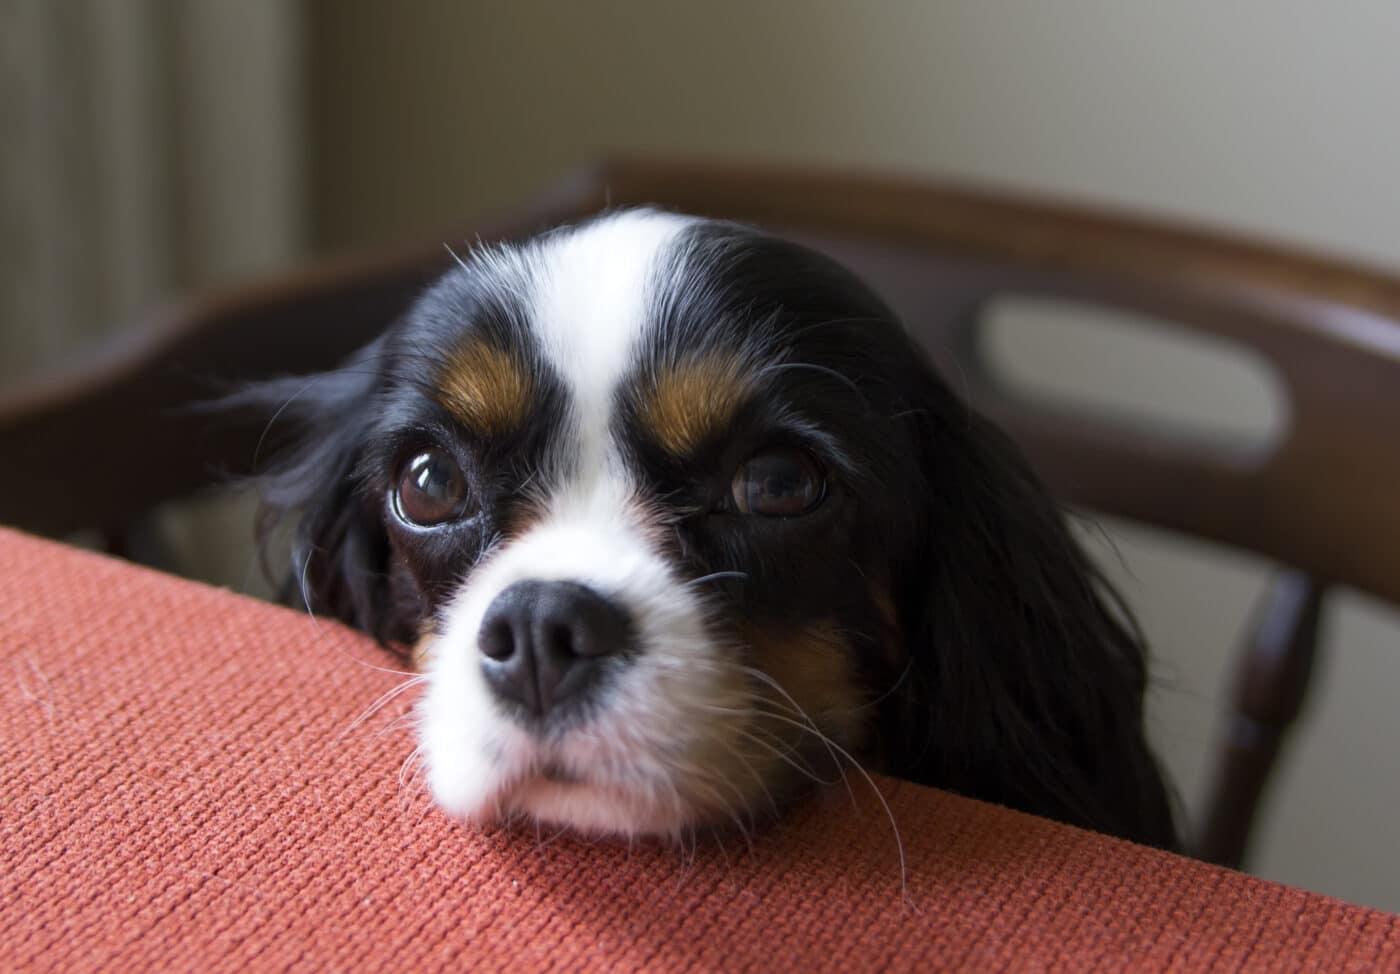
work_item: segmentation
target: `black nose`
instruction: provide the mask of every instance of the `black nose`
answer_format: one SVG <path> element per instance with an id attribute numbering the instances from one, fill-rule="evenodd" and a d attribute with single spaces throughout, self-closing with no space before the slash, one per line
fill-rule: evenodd
<path id="1" fill-rule="evenodd" d="M 499 594 L 487 609 L 478 637 L 482 669 L 488 683 L 497 697 L 517 704 L 534 717 L 542 717 L 566 704 L 584 699 L 600 677 L 606 661 L 631 650 L 632 629 L 629 617 L 621 608 L 589 588 L 574 582 L 518 581 Z"/>

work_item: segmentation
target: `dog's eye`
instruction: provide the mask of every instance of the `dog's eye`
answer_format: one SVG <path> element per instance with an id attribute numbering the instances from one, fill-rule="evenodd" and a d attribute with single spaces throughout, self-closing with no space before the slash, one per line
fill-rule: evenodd
<path id="1" fill-rule="evenodd" d="M 395 512 L 406 522 L 423 527 L 437 525 L 460 516 L 464 508 L 467 497 L 466 479 L 457 465 L 445 452 L 434 450 L 415 455 L 404 469 L 394 495 Z"/>
<path id="2" fill-rule="evenodd" d="M 738 467 L 731 482 L 731 498 L 740 513 L 776 517 L 789 517 L 807 513 L 820 503 L 825 493 L 825 480 L 821 469 L 811 456 L 799 449 L 779 448 L 755 454 Z"/>

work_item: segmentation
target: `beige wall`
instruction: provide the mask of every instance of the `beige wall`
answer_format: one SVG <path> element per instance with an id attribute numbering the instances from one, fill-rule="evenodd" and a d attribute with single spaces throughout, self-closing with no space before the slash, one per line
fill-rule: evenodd
<path id="1" fill-rule="evenodd" d="M 83 344 L 91 344 L 172 293 L 266 272 L 302 254 L 300 35 L 298 9 L 275 0 L 230 4 L 215 0 L 68 0 L 5 0 L 0 3 L 0 235 L 0 382 L 61 365 Z"/>
<path id="2" fill-rule="evenodd" d="M 311 12 L 314 226 L 321 245 L 336 248 L 445 225 L 470 213 L 518 198 L 574 162 L 615 150 L 658 150 L 761 157 L 893 169 L 1102 201 L 1275 236 L 1400 268 L 1400 126 L 1393 124 L 1400 85 L 1400 3 L 1352 2 L 998 2 L 556 2 L 396 3 L 390 18 L 374 0 L 323 0 Z M 1394 610 L 1349 597 L 1328 622 L 1327 649 L 1305 742 L 1293 750 L 1279 780 L 1255 865 L 1262 875 L 1400 910 L 1400 845 L 1394 827 L 1400 796 L 1400 709 L 1400 618 Z M 1223 660 L 1265 579 L 1268 567 L 1238 555 L 1115 524 L 1110 526 L 1123 556 L 1105 558 L 1139 610 L 1161 656 L 1150 724 L 1189 805 L 1200 801 L 1205 748 L 1214 735 Z M 1019 353 L 1069 386 L 1136 385 L 1149 363 L 1115 358 L 1094 342 L 1074 348 L 1027 344 Z M 1182 377 L 1222 415 L 1243 409 L 1229 383 L 1212 374 Z M 1158 396 L 1170 401 L 1174 386 L 1157 382 Z"/>

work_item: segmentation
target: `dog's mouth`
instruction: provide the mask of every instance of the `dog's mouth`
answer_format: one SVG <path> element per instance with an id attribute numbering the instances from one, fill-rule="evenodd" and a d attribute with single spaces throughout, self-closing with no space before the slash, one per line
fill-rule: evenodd
<path id="1" fill-rule="evenodd" d="M 562 828 L 596 839 L 618 836 L 652 835 L 656 836 L 677 835 L 694 819 L 696 811 L 687 805 L 659 800 L 644 787 L 636 788 L 578 773 L 553 762 L 544 762 L 520 776 L 500 784 L 485 806 L 463 816 L 480 824 L 533 824 Z"/>
<path id="2" fill-rule="evenodd" d="M 572 771 L 553 761 L 546 761 L 537 769 L 536 776 L 540 779 L 555 784 L 563 785 L 580 784 L 583 779 Z"/>

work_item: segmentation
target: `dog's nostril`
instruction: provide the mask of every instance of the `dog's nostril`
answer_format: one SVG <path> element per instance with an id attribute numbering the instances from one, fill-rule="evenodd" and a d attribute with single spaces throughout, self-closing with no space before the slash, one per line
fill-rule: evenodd
<path id="1" fill-rule="evenodd" d="M 498 661 L 508 660 L 515 653 L 515 640 L 513 630 L 508 620 L 501 619 L 484 623 L 478 639 L 480 651 L 490 659 Z"/>
<path id="2" fill-rule="evenodd" d="M 599 678 L 602 659 L 631 651 L 633 638 L 631 618 L 618 605 L 588 587 L 570 582 L 525 581 L 513 584 L 498 595 L 489 606 L 478 636 L 482 670 L 495 695 L 520 705 L 540 717 L 564 699 L 582 695 Z"/>
<path id="3" fill-rule="evenodd" d="M 545 636 L 546 650 L 551 658 L 565 660 L 577 655 L 574 629 L 565 624 L 554 624 L 548 626 Z"/>
<path id="4" fill-rule="evenodd" d="M 583 659 L 591 659 L 624 652 L 630 648 L 631 626 L 629 618 L 616 604 L 582 588 L 583 595 L 576 593 L 565 595 L 557 609 L 563 615 L 568 650 L 571 656 Z"/>

